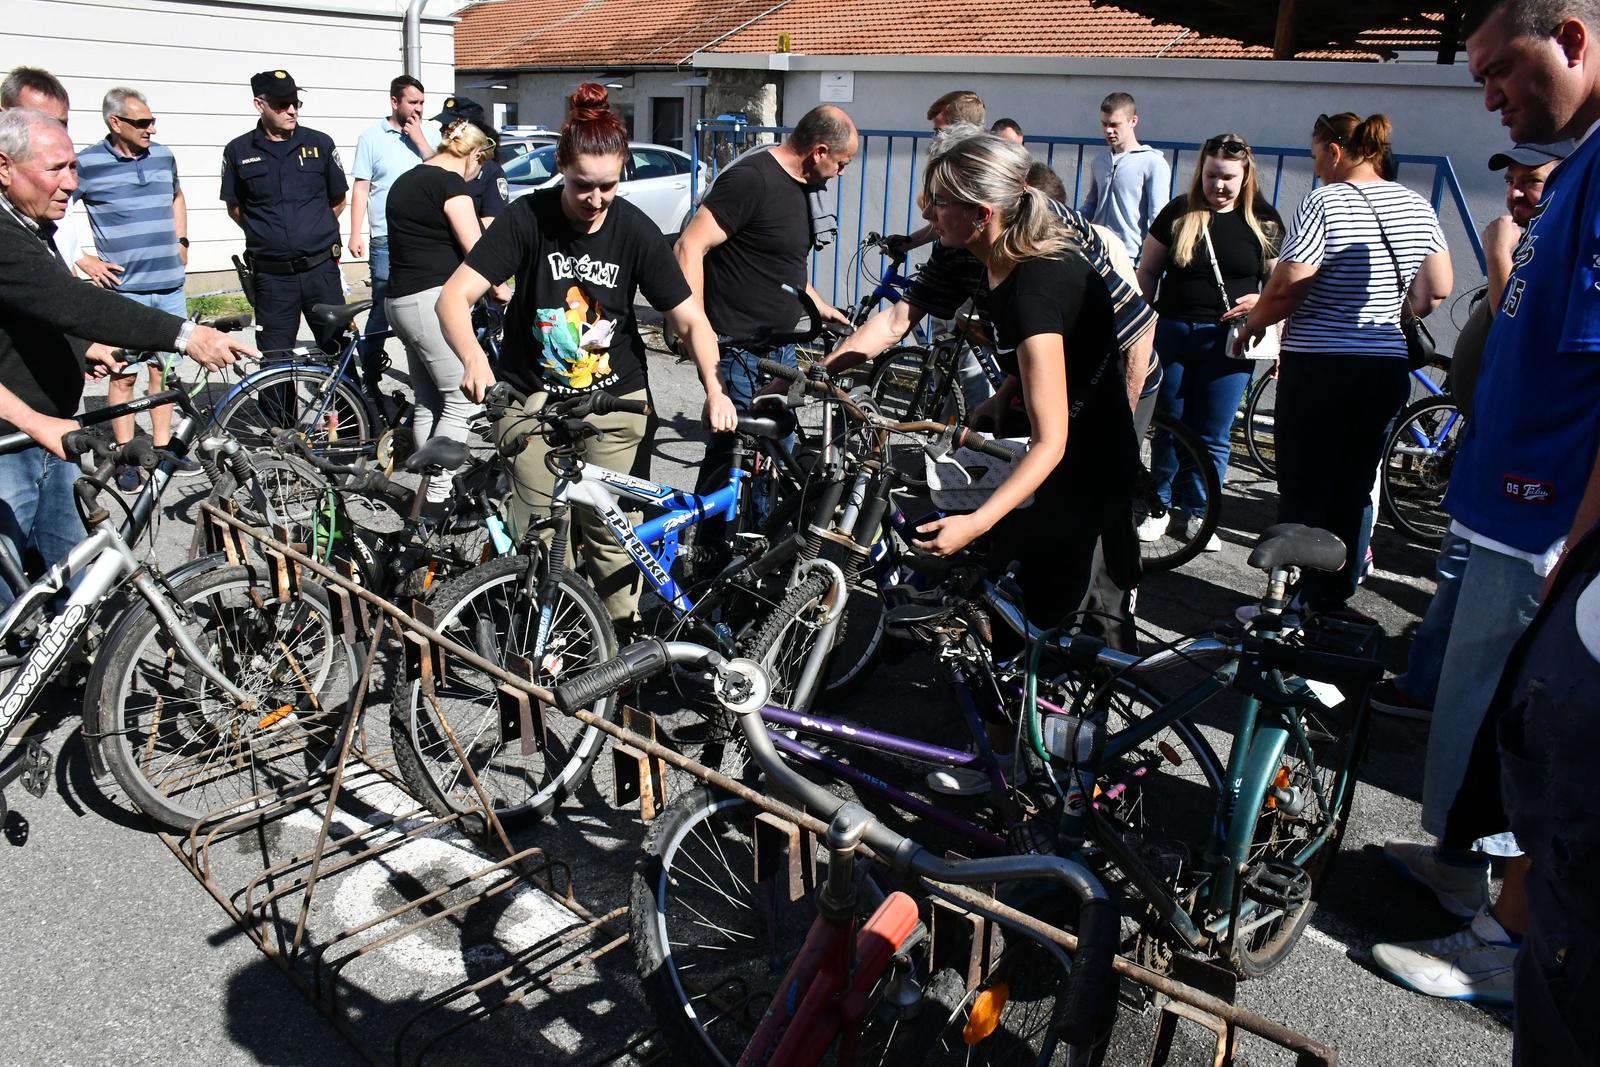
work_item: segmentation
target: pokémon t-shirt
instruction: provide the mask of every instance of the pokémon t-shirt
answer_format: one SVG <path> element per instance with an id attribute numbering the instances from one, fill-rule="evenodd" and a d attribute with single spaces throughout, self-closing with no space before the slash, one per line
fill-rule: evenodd
<path id="1" fill-rule="evenodd" d="M 641 292 L 656 310 L 670 310 L 692 295 L 664 235 L 639 208 L 620 198 L 613 200 L 601 227 L 593 233 L 578 234 L 563 214 L 559 186 L 539 191 L 516 200 L 470 251 L 465 263 L 495 284 L 515 277 L 515 290 L 507 312 L 499 375 L 521 391 L 570 395 L 598 389 L 621 396 L 646 388 L 644 349 L 634 313 L 635 294 Z"/>

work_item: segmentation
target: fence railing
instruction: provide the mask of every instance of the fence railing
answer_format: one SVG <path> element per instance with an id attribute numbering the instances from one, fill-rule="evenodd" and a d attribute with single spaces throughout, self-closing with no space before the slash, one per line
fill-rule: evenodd
<path id="1" fill-rule="evenodd" d="M 838 219 L 838 238 L 830 247 L 812 255 L 811 284 L 836 304 L 841 303 L 841 287 L 855 283 L 851 266 L 858 247 L 868 233 L 906 233 L 922 224 L 916 204 L 927 145 L 933 136 L 929 131 L 861 129 L 857 157 L 843 175 L 832 183 L 826 197 Z M 1471 247 L 1480 275 L 1487 271 L 1483 248 L 1466 198 L 1449 156 L 1396 154 L 1397 180 L 1425 196 L 1438 214 L 1452 248 Z M 1307 148 L 1252 146 L 1263 192 L 1286 219 L 1306 193 L 1318 185 Z M 749 147 L 788 136 L 789 127 L 751 125 L 738 121 L 700 120 L 690 150 L 697 164 L 704 160 L 712 176 Z M 1074 205 L 1080 204 L 1088 186 L 1087 162 L 1107 147 L 1101 138 L 1030 135 L 1023 145 L 1060 175 Z M 1166 154 L 1172 170 L 1171 196 L 1187 185 L 1200 147 L 1193 143 L 1145 141 Z M 692 195 L 696 204 L 704 191 L 698 187 L 699 168 L 691 167 Z"/>

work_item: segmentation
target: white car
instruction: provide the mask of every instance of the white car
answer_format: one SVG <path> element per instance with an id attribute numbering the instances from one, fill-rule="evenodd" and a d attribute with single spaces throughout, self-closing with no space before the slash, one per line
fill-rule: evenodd
<path id="1" fill-rule="evenodd" d="M 655 144 L 631 142 L 617 195 L 635 203 L 669 238 L 680 232 L 691 211 L 691 172 L 694 163 L 687 154 L 676 149 Z M 515 200 L 537 189 L 559 184 L 561 177 L 555 163 L 556 145 L 537 147 L 504 165 L 511 200 Z M 701 163 L 698 191 L 702 196 L 709 185 L 709 169 Z"/>

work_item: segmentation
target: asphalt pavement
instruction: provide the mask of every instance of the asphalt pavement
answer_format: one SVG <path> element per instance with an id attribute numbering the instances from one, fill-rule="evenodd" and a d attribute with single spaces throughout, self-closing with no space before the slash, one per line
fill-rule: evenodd
<path id="1" fill-rule="evenodd" d="M 336 1064 L 360 1062 L 362 1055 L 233 923 L 141 818 L 88 770 L 73 713 L 79 693 L 55 693 L 64 720 L 51 739 L 57 755 L 53 789 L 38 801 L 14 788 L 7 797 L 29 820 L 27 843 L 0 846 L 0 1000 L 7 1006 L 0 1064 Z M 1286 964 L 1238 989 L 1241 1005 L 1338 1049 L 1341 1063 L 1395 1067 L 1506 1064 L 1510 1058 L 1509 1019 L 1503 1012 L 1420 997 L 1374 974 L 1369 950 L 1376 941 L 1440 936 L 1457 927 L 1424 893 L 1387 870 L 1376 849 L 1388 837 L 1417 837 L 1425 724 L 1378 717 L 1342 853 L 1310 930 Z M 480 1031 L 427 1062 L 512 1063 L 540 1057 L 575 1063 L 634 1059 L 624 1050 L 650 1029 L 624 946 L 518 1003 L 515 1021 Z M 392 1025 L 444 983 L 483 968 L 483 953 L 512 952 L 572 920 L 542 895 L 519 890 L 477 931 L 459 930 L 462 942 L 375 953 L 352 982 L 347 1015 L 374 1056 L 388 1063 L 394 1054 Z M 1274 484 L 1237 465 L 1227 487 L 1220 549 L 1175 572 L 1149 576 L 1140 591 L 1139 616 L 1157 636 L 1195 632 L 1259 595 L 1263 577 L 1244 562 L 1257 532 L 1272 522 Z M 529 839 L 570 864 L 576 898 L 597 913 L 626 902 L 626 877 L 643 830 L 634 815 L 604 807 L 604 781 Z M 1353 604 L 1385 625 L 1389 665 L 1402 664 L 1406 636 L 1431 595 L 1431 554 L 1380 527 L 1374 542 L 1376 567 Z M 339 883 L 312 924 L 313 933 L 358 925 L 417 892 L 407 878 L 471 868 L 476 857 L 461 840 L 433 835 L 406 862 Z M 700 455 L 698 387 L 690 367 L 653 357 L 650 377 L 662 423 L 651 464 L 657 479 L 688 487 Z M 869 710 L 893 703 L 931 714 L 943 699 L 922 663 L 904 661 L 883 666 L 851 707 Z M 183 519 L 202 486 L 192 480 L 171 491 L 151 558 L 168 565 L 183 558 L 190 533 Z M 1153 1012 L 1127 1012 L 1120 1024 L 1111 1062 L 1142 1065 Z M 1292 1063 L 1292 1056 L 1246 1038 L 1239 1063 Z M 1196 1027 L 1186 1024 L 1178 1063 L 1210 1063 Z M 247 881 L 252 842 L 240 841 L 227 854 L 234 885 Z M 299 819 L 283 833 L 314 836 L 316 825 Z M 359 812 L 339 816 L 359 827 Z"/>

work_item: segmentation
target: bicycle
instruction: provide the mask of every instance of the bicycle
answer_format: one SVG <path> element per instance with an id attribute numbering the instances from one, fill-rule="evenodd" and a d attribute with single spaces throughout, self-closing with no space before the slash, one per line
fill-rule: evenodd
<path id="1" fill-rule="evenodd" d="M 1381 504 L 1394 528 L 1421 543 L 1436 548 L 1450 528 L 1450 518 L 1442 508 L 1455 456 L 1465 431 L 1466 419 L 1451 396 L 1423 377 L 1435 394 L 1413 402 L 1401 412 L 1385 446 L 1382 463 Z"/>
<path id="2" fill-rule="evenodd" d="M 751 660 L 728 660 L 700 645 L 652 641 L 631 645 L 618 658 L 555 690 L 558 708 L 586 707 L 626 684 L 637 684 L 671 666 L 710 673 L 719 706 L 736 717 L 744 740 L 771 793 L 790 798 L 829 824 L 826 853 L 816 854 L 805 835 L 758 818 L 749 802 L 701 788 L 680 799 L 654 824 L 634 875 L 633 942 L 646 996 L 676 1056 L 692 1062 L 816 1064 L 836 1041 L 838 1063 L 1055 1062 L 1058 1048 L 1068 1064 L 1090 1063 L 1109 1032 L 1116 1005 L 1112 968 L 1119 922 L 1114 905 L 1094 875 L 1078 862 L 1048 854 L 945 860 L 788 767 L 766 726 L 767 676 Z M 904 892 L 885 893 L 853 857 L 860 844 L 930 896 L 943 896 L 938 884 L 1048 883 L 1056 910 L 1075 911 L 1079 940 L 1072 960 L 1037 932 L 966 898 L 962 903 L 996 919 L 1011 934 L 973 989 L 934 951 L 916 901 Z M 706 930 L 726 955 L 747 944 L 762 957 L 751 973 L 755 988 L 698 982 L 700 971 L 685 959 L 684 931 Z M 696 905 L 681 904 L 680 891 L 698 886 L 713 891 Z M 930 995 L 920 996 L 913 977 L 924 974 Z M 744 1011 L 766 1000 L 759 1022 Z M 764 848 L 755 835 L 769 827 Z"/>
<path id="3" fill-rule="evenodd" d="M 59 563 L 30 585 L 12 560 L 0 568 L 17 596 L 0 617 L 0 670 L 11 672 L 0 692 L 0 744 L 11 736 L 50 681 L 96 640 L 93 628 L 99 612 L 130 587 L 140 598 L 107 625 L 83 690 L 83 733 L 96 776 L 110 772 L 133 804 L 167 829 L 186 831 L 211 811 L 297 781 L 327 759 L 356 673 L 353 656 L 334 635 L 325 593 L 310 583 L 298 597 L 280 598 L 278 583 L 259 567 L 208 560 L 168 577 L 133 553 L 180 456 L 194 443 L 205 423 L 182 391 L 173 390 L 92 413 L 93 422 L 130 414 L 164 403 L 177 404 L 170 449 L 156 449 L 141 439 L 122 447 L 78 429 L 62 440 L 69 454 L 94 457 L 97 467 L 74 486 L 89 534 Z M 50 757 L 38 740 L 28 740 L 0 771 L 0 789 L 20 778 L 27 792 L 41 798 L 48 785 Z M 206 437 L 195 448 L 208 474 L 252 474 L 248 458 L 227 435 Z M 107 488 L 118 464 L 138 465 L 151 475 L 131 507 Z M 103 492 L 126 510 L 121 529 L 97 500 Z M 0 442 L 7 451 L 37 446 L 20 434 Z"/>

